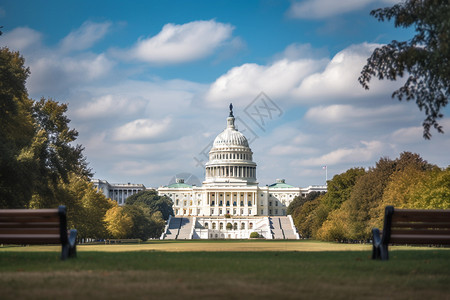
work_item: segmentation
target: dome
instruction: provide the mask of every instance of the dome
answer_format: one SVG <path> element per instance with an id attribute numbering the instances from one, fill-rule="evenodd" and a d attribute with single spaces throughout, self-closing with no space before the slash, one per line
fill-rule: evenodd
<path id="1" fill-rule="evenodd" d="M 247 138 L 235 128 L 235 120 L 232 109 L 232 105 L 230 103 L 230 114 L 227 120 L 227 126 L 215 139 L 212 147 L 209 153 L 209 159 L 205 166 L 205 180 L 202 184 L 209 185 L 236 185 L 240 186 L 257 185 L 256 176 L 256 164 L 252 159 L 253 152 L 251 151 Z"/>
<path id="2" fill-rule="evenodd" d="M 245 136 L 234 128 L 235 127 L 232 128 L 228 127 L 221 133 L 215 138 L 213 146 L 215 148 L 225 147 L 232 146 L 240 146 L 249 147 L 248 142 Z"/>

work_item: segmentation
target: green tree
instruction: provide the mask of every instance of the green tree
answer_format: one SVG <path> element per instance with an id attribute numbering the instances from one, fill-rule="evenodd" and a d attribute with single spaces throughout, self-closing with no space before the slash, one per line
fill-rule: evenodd
<path id="1" fill-rule="evenodd" d="M 30 199 L 33 191 L 33 185 L 29 183 L 33 181 L 33 176 L 28 172 L 33 169 L 33 158 L 24 149 L 30 146 L 33 139 L 34 131 L 33 120 L 31 114 L 32 101 L 28 99 L 28 94 L 25 87 L 25 82 L 29 74 L 29 69 L 24 66 L 24 58 L 17 52 L 12 52 L 6 47 L 0 49 L 0 208 L 16 208 L 25 207 Z"/>
<path id="2" fill-rule="evenodd" d="M 146 204 L 142 203 L 135 203 L 131 205 L 127 203 L 123 208 L 126 213 L 131 217 L 133 225 L 127 237 L 130 238 L 138 238 L 145 241 L 151 238 L 159 238 L 163 231 L 165 224 L 165 222 L 162 217 L 162 213 L 159 211 L 152 211 Z"/>
<path id="3" fill-rule="evenodd" d="M 317 209 L 320 204 L 320 197 L 312 201 L 306 203 L 300 207 L 297 208 L 298 212 L 296 210 L 295 214 L 294 223 L 301 237 L 306 238 L 311 238 L 319 226 L 318 224 Z"/>
<path id="4" fill-rule="evenodd" d="M 426 117 L 422 124 L 424 129 L 423 136 L 428 140 L 431 136 L 430 130 L 433 126 L 438 132 L 443 133 L 442 127 L 437 121 L 443 117 L 442 109 L 447 105 L 450 94 L 450 21 L 450 4 L 448 0 L 407 0 L 393 6 L 371 11 L 371 15 L 381 21 L 394 19 L 395 27 L 402 27 L 406 28 L 414 26 L 416 33 L 412 39 L 400 42 L 395 40 L 388 44 L 374 50 L 363 69 L 359 81 L 365 89 L 369 89 L 369 82 L 373 76 L 382 79 L 397 80 L 398 77 L 408 76 L 405 84 L 393 93 L 392 97 L 407 101 L 414 100 L 421 111 L 424 110 Z"/>
<path id="5" fill-rule="evenodd" d="M 304 197 L 302 195 L 296 196 L 293 200 L 289 205 L 287 209 L 287 215 L 293 215 L 296 210 L 304 204 L 309 201 L 312 201 L 318 197 L 322 194 L 324 194 L 324 192 L 318 192 L 314 191 L 309 193 Z"/>
<path id="6" fill-rule="evenodd" d="M 131 205 L 137 204 L 141 203 L 146 205 L 151 211 L 153 213 L 157 211 L 160 211 L 162 215 L 164 220 L 168 220 L 169 216 L 174 215 L 173 208 L 173 204 L 170 198 L 163 196 L 159 196 L 156 190 L 144 190 L 127 198 L 126 204 Z"/>
<path id="7" fill-rule="evenodd" d="M 32 146 L 37 150 L 37 159 L 39 163 L 37 171 L 41 182 L 38 183 L 36 191 L 39 195 L 45 198 L 51 199 L 53 195 L 50 192 L 49 186 L 58 184 L 59 180 L 67 183 L 69 179 L 69 174 L 72 173 L 88 178 L 92 175 L 91 170 L 87 167 L 87 163 L 83 153 L 84 148 L 80 145 L 72 145 L 79 133 L 74 129 L 69 128 L 70 121 L 65 114 L 67 110 L 67 104 L 61 104 L 50 99 L 47 100 L 43 98 L 35 102 L 32 109 L 33 113 L 33 117 L 37 128 L 37 135 L 39 139 L 34 141 Z"/>

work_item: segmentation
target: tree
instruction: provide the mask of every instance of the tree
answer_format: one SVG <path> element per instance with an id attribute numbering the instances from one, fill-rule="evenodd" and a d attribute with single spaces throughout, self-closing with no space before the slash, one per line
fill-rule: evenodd
<path id="1" fill-rule="evenodd" d="M 132 230 L 133 225 L 133 221 L 131 216 L 122 208 L 124 207 L 119 207 L 116 201 L 110 200 L 109 201 L 112 207 L 106 212 L 104 219 L 108 233 L 114 238 L 118 238 L 119 239 L 128 237 Z"/>
<path id="2" fill-rule="evenodd" d="M 447 105 L 450 94 L 450 26 L 450 4 L 448 0 L 407 0 L 391 7 L 373 10 L 370 14 L 381 21 L 394 19 L 395 27 L 406 27 L 415 26 L 416 35 L 408 41 L 395 41 L 374 50 L 363 69 L 359 78 L 359 82 L 365 89 L 369 89 L 369 82 L 373 76 L 382 79 L 397 80 L 398 77 L 408 76 L 405 84 L 393 93 L 392 97 L 407 101 L 414 100 L 421 111 L 424 110 L 426 117 L 423 122 L 423 135 L 426 140 L 431 138 L 430 128 L 434 127 L 439 133 L 443 133 L 442 127 L 437 121 L 443 117 L 442 109 Z"/>
<path id="3" fill-rule="evenodd" d="M 165 196 L 159 196 L 155 190 L 144 190 L 127 198 L 126 204 L 131 205 L 141 203 L 146 205 L 151 211 L 153 213 L 157 211 L 160 211 L 162 215 L 164 220 L 168 220 L 169 216 L 174 214 L 172 206 L 173 206 L 171 199 Z"/>
<path id="4" fill-rule="evenodd" d="M 302 195 L 296 196 L 293 200 L 289 205 L 287 209 L 287 215 L 293 215 L 296 210 L 304 204 L 309 201 L 311 201 L 315 199 L 321 195 L 325 193 L 326 192 L 318 192 L 314 191 L 309 193 L 304 197 Z"/>
<path id="5" fill-rule="evenodd" d="M 348 201 L 350 238 L 355 239 L 362 240 L 370 238 L 373 225 L 381 216 L 382 213 L 379 208 L 382 201 L 383 195 L 386 188 L 389 184 L 393 175 L 397 172 L 410 168 L 417 170 L 428 170 L 434 167 L 424 160 L 417 154 L 406 152 L 402 152 L 400 157 L 394 160 L 387 158 L 380 158 L 375 167 L 370 169 L 367 173 L 359 178 L 355 184 Z"/>
<path id="6" fill-rule="evenodd" d="M 0 49 L 0 208 L 18 208 L 26 206 L 31 197 L 33 191 L 32 180 L 32 176 L 28 171 L 33 169 L 33 158 L 23 150 L 31 144 L 34 134 L 34 130 L 33 121 L 31 113 L 32 101 L 28 99 L 28 94 L 25 87 L 25 82 L 29 74 L 29 69 L 24 66 L 24 58 L 17 52 L 12 52 L 6 47 Z"/>

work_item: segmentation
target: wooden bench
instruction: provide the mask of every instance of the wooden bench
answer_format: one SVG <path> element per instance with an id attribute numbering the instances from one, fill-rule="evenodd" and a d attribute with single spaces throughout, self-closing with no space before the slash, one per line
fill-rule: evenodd
<path id="1" fill-rule="evenodd" d="M 372 259 L 388 260 L 388 244 L 393 244 L 450 245 L 450 210 L 434 210 L 412 209 L 396 209 L 392 206 L 385 207 L 384 225 L 382 235 L 377 227 L 372 230 L 373 236 L 373 248 Z"/>
<path id="2" fill-rule="evenodd" d="M 61 260 L 65 260 L 69 257 L 76 257 L 76 238 L 77 232 L 74 228 L 68 232 L 67 227 L 66 209 L 64 205 L 56 209 L 0 209 L 0 243 L 9 244 L 62 244 Z"/>

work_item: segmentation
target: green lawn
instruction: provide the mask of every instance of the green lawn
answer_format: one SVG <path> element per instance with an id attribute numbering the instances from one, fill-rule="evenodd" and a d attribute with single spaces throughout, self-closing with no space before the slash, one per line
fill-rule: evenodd
<path id="1" fill-rule="evenodd" d="M 102 245 L 80 246 L 78 258 L 60 262 L 58 248 L 32 247 L 0 247 L 0 299 L 50 299 L 60 297 L 67 299 L 102 299 L 145 298 L 196 299 L 200 298 L 215 299 L 315 299 L 319 298 L 336 299 L 378 299 L 382 298 L 409 299 L 450 299 L 450 249 L 397 247 L 391 251 L 391 260 L 383 262 L 370 260 L 371 252 L 367 245 L 351 245 L 354 249 L 338 251 L 334 250 L 339 244 L 304 241 L 233 241 L 193 242 L 199 248 L 195 251 L 182 251 L 183 246 L 191 250 L 193 241 L 175 242 L 155 242 L 133 245 Z M 240 250 L 243 243 L 249 243 L 257 250 L 232 251 L 233 246 Z M 165 246 L 170 251 L 149 250 L 149 245 Z M 201 248 L 221 246 L 225 251 L 201 250 Z M 286 251 L 286 244 L 307 250 Z M 320 247 L 323 251 L 311 251 L 307 249 Z M 175 244 L 180 250 L 172 250 Z M 278 245 L 279 249 L 275 250 L 273 245 Z"/>

